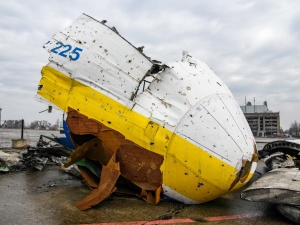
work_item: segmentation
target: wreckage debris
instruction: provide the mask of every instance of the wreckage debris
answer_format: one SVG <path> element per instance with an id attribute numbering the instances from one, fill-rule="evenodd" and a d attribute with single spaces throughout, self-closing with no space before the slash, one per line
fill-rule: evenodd
<path id="1" fill-rule="evenodd" d="M 27 146 L 27 149 L 9 149 L 0 151 L 0 172 L 7 172 L 20 171 L 30 169 L 42 170 L 48 164 L 56 164 L 62 166 L 67 160 L 68 156 L 70 156 L 71 152 L 68 148 L 66 148 L 58 143 L 55 138 L 45 136 L 41 135 L 36 147 Z M 80 174 L 76 168 L 76 165 L 75 165 L 65 170 L 68 172 L 78 175 Z"/>
<path id="2" fill-rule="evenodd" d="M 224 195 L 245 185 L 252 178 L 257 162 L 257 152 L 255 140 L 243 113 L 224 82 L 203 62 L 193 57 L 184 51 L 181 60 L 168 63 L 162 63 L 145 55 L 146 48 L 142 47 L 136 48 L 118 33 L 115 27 L 108 27 L 106 22 L 100 22 L 83 13 L 73 24 L 54 35 L 43 47 L 50 53 L 49 62 L 42 70 L 42 77 L 38 86 L 38 100 L 61 110 L 67 114 L 66 123 L 74 151 L 64 165 L 64 169 L 77 163 L 87 185 L 93 190 L 83 203 L 78 205 L 82 211 L 93 206 L 109 196 L 114 190 L 118 191 L 118 182 L 125 179 L 138 190 L 140 196 L 150 203 L 157 204 L 161 197 L 172 199 L 188 204 L 204 203 Z M 110 163 L 114 154 L 116 158 L 112 168 Z"/>
<path id="3" fill-rule="evenodd" d="M 241 198 L 250 201 L 258 201 L 267 202 L 275 204 L 279 204 L 300 205 L 300 170 L 297 168 L 278 168 L 271 171 L 265 174 L 255 182 L 249 187 L 241 193 Z"/>
<path id="4" fill-rule="evenodd" d="M 89 187 L 94 187 L 95 183 L 96 177 L 100 177 L 99 187 L 97 187 L 98 192 L 95 190 L 92 192 L 100 194 L 99 190 L 104 189 L 107 185 L 115 185 L 119 176 L 114 179 L 113 178 L 116 171 L 106 168 L 114 156 L 119 164 L 118 170 L 121 175 L 140 188 L 140 192 L 146 201 L 153 204 L 157 204 L 160 199 L 162 174 L 159 169 L 164 159 L 159 155 L 148 151 L 136 145 L 130 141 L 125 139 L 124 136 L 119 134 L 113 130 L 100 123 L 90 119 L 80 114 L 75 110 L 69 109 L 67 121 L 72 139 L 80 143 L 74 143 L 78 146 L 69 158 L 69 160 L 64 164 L 63 168 L 67 168 L 71 165 L 83 159 L 90 159 L 89 164 L 101 166 L 101 173 L 87 173 L 81 169 L 83 177 Z M 78 144 L 82 143 L 79 134 L 88 132 L 94 136 L 83 136 L 86 142 L 81 145 Z M 86 207 L 76 204 L 79 209 L 84 210 L 93 205 L 86 206 L 89 201 L 85 203 Z M 111 172 L 111 177 L 107 176 L 105 171 Z M 86 125 L 84 127 L 80 127 L 81 123 Z M 92 140 L 87 141 L 87 137 Z M 135 171 L 139 171 L 138 175 Z M 104 195 L 107 197 L 110 195 Z M 103 200 L 106 198 L 100 198 Z"/>
<path id="5" fill-rule="evenodd" d="M 116 154 L 114 154 L 111 158 L 107 164 L 107 165 L 102 167 L 101 179 L 100 180 L 99 187 L 95 188 L 86 198 L 76 203 L 76 206 L 81 210 L 85 210 L 91 207 L 96 205 L 105 199 L 113 193 L 117 189 L 115 185 L 121 173 L 120 172 L 120 164 L 116 162 Z"/>
<path id="6" fill-rule="evenodd" d="M 241 193 L 241 198 L 245 200 L 266 202 L 276 204 L 279 212 L 288 219 L 300 225 L 300 168 L 299 164 L 300 160 L 300 140 L 282 140 L 268 143 L 264 147 L 259 153 L 259 157 L 263 160 L 266 166 L 272 170 L 265 174 Z"/>
<path id="7" fill-rule="evenodd" d="M 300 168 L 300 140 L 280 140 L 282 141 L 277 141 L 271 142 L 265 145 L 262 151 L 259 152 L 259 158 L 263 159 L 266 166 L 270 168 L 270 169 L 281 168 L 291 168 L 296 167 Z"/>
<path id="8" fill-rule="evenodd" d="M 41 135 L 39 140 L 37 143 L 36 148 L 30 147 L 28 147 L 26 152 L 23 153 L 22 160 L 23 165 L 27 168 L 30 168 L 34 169 L 41 170 L 44 168 L 47 163 L 51 162 L 56 163 L 56 164 L 61 166 L 62 165 L 66 162 L 68 156 L 70 156 L 71 152 L 68 148 L 66 148 L 59 143 L 56 139 L 54 136 L 54 138 L 42 135 Z M 69 172 L 71 169 L 70 167 Z"/>
<path id="9" fill-rule="evenodd" d="M 45 166 L 51 162 L 49 160 L 51 156 L 46 152 L 40 149 L 39 149 L 28 147 L 28 149 L 21 152 L 18 150 L 14 150 L 16 149 L 9 150 L 9 152 L 14 152 L 12 151 L 20 152 L 18 153 L 0 153 L 0 171 L 5 172 L 23 171 L 24 170 L 31 169 L 42 170 Z M 66 156 L 64 161 L 66 161 Z"/>
<path id="10" fill-rule="evenodd" d="M 8 151 L 6 152 L 2 150 L 0 150 L 0 172 L 7 172 L 13 170 L 19 170 L 21 166 L 20 159 L 21 153 L 17 152 Z M 9 152 L 11 153 L 8 153 Z"/>
<path id="11" fill-rule="evenodd" d="M 291 221 L 297 224 L 300 224 L 300 206 L 287 205 L 283 204 L 278 204 L 277 207 L 278 211 L 285 217 Z"/>

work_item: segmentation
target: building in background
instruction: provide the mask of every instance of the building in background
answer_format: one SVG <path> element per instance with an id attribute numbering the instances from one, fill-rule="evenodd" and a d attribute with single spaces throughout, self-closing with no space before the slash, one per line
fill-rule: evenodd
<path id="1" fill-rule="evenodd" d="M 268 109 L 267 102 L 265 101 L 263 105 L 253 105 L 249 101 L 245 106 L 241 106 L 241 108 L 245 116 L 252 131 L 254 136 L 268 137 L 273 136 L 279 136 L 280 134 L 280 116 L 279 112 L 272 112 L 272 111 Z"/>

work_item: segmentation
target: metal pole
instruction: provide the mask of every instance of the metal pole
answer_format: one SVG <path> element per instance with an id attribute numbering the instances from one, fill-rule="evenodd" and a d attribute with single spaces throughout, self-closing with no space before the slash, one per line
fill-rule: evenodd
<path id="1" fill-rule="evenodd" d="M 247 109 L 246 96 L 245 97 L 245 113 L 247 113 Z"/>
<path id="2" fill-rule="evenodd" d="M 21 128 L 21 139 L 23 139 L 23 135 L 24 123 L 24 119 L 22 119 Z"/>
<path id="3" fill-rule="evenodd" d="M 0 108 L 0 129 L 2 127 L 1 122 L 1 114 L 2 108 Z"/>

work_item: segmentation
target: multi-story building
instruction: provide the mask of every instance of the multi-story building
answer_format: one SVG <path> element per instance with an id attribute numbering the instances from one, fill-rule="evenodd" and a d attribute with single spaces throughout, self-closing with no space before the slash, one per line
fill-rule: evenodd
<path id="1" fill-rule="evenodd" d="M 280 135 L 280 116 L 279 112 L 273 112 L 267 108 L 267 102 L 265 101 L 263 105 L 252 105 L 249 101 L 245 106 L 241 106 L 241 108 L 245 116 L 252 131 L 254 136 L 261 136 L 263 137 L 276 136 Z"/>

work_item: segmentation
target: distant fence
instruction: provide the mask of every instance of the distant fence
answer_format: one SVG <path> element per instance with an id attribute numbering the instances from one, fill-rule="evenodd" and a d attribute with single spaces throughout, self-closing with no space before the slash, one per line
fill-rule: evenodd
<path id="1" fill-rule="evenodd" d="M 41 130 L 29 129 L 24 129 L 23 132 L 23 139 L 26 139 L 26 144 L 35 147 L 40 137 L 40 135 L 43 135 L 51 137 L 55 136 L 58 137 L 63 135 L 58 131 Z M 12 146 L 12 140 L 15 139 L 21 139 L 21 129 L 14 129 L 0 128 L 0 149 L 11 148 Z"/>

